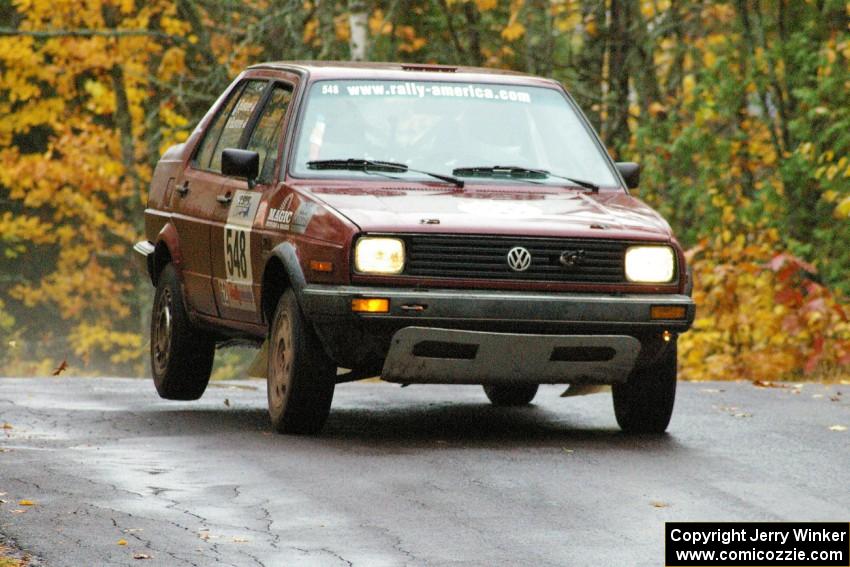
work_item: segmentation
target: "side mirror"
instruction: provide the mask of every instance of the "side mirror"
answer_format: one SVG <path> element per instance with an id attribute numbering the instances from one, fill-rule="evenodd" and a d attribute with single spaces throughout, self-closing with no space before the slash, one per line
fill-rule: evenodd
<path id="1" fill-rule="evenodd" d="M 221 162 L 222 174 L 228 176 L 244 178 L 248 181 L 249 189 L 252 189 L 259 173 L 259 153 L 247 150 L 229 148 L 223 150 Z"/>
<path id="2" fill-rule="evenodd" d="M 619 162 L 615 165 L 622 176 L 626 184 L 629 189 L 638 188 L 640 181 L 640 165 L 633 162 Z"/>

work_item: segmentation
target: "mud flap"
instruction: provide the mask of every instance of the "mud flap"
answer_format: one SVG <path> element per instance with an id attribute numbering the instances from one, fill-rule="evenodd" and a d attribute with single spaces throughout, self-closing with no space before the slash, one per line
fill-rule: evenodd
<path id="1" fill-rule="evenodd" d="M 268 348 L 269 344 L 267 338 L 262 344 L 250 366 L 247 373 L 250 378 L 257 378 L 266 379 L 268 371 Z"/>
<path id="2" fill-rule="evenodd" d="M 601 393 L 610 392 L 610 386 L 601 384 L 571 384 L 561 395 L 560 397 L 574 397 Z"/>

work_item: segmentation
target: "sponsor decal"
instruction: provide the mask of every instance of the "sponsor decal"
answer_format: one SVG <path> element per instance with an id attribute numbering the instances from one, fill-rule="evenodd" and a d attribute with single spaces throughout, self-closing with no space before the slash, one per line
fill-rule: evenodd
<path id="1" fill-rule="evenodd" d="M 527 104 L 532 102 L 530 91 L 523 89 L 513 89 L 497 87 L 493 85 L 479 84 L 415 82 L 393 82 L 381 83 L 376 81 L 360 84 L 345 81 L 337 83 L 327 82 L 322 82 L 321 95 L 376 97 L 407 97 L 418 98 L 433 97 L 478 99 L 499 101 L 511 103 L 517 102 Z"/>
<path id="2" fill-rule="evenodd" d="M 222 280 L 218 280 L 219 290 L 219 295 L 223 306 L 230 308 L 251 311 L 256 311 L 254 292 L 251 285 L 232 282 Z"/>
<path id="3" fill-rule="evenodd" d="M 283 230 L 289 230 L 295 211 L 290 210 L 294 199 L 294 193 L 291 193 L 283 200 L 278 208 L 270 208 L 266 221 L 266 226 Z"/>
<path id="4" fill-rule="evenodd" d="M 319 209 L 317 204 L 310 202 L 302 202 L 299 206 L 295 213 L 291 222 L 290 228 L 293 233 L 303 234 L 315 214 Z"/>

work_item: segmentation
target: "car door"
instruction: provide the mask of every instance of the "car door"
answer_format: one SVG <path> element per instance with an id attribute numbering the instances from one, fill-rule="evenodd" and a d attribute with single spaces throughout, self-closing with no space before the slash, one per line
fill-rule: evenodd
<path id="1" fill-rule="evenodd" d="M 247 122 L 267 85 L 266 80 L 245 80 L 236 86 L 211 122 L 183 172 L 174 193 L 174 207 L 173 220 L 179 234 L 184 265 L 183 275 L 187 298 L 195 309 L 202 313 L 215 316 L 219 315 L 213 288 L 210 248 L 211 228 L 222 206 L 217 200 L 222 183 L 220 151 L 216 151 L 220 145 L 229 143 L 236 131 L 237 140 L 244 126 L 239 124 L 240 119 Z"/>
<path id="2" fill-rule="evenodd" d="M 277 185 L 283 131 L 294 90 L 294 84 L 276 80 L 268 87 L 257 110 L 237 143 L 220 149 L 237 148 L 254 151 L 259 154 L 259 176 L 253 189 L 249 189 L 246 179 L 225 178 L 219 190 L 219 200 L 228 206 L 219 208 L 212 233 L 212 264 L 214 288 L 219 311 L 223 318 L 251 323 L 263 323 L 260 300 L 262 269 L 262 244 L 254 235 L 254 227 L 262 204 Z"/>

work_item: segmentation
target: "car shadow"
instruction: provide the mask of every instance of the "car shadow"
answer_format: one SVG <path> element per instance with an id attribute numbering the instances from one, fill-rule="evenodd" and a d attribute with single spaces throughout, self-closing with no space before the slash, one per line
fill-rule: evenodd
<path id="1" fill-rule="evenodd" d="M 631 435 L 621 432 L 614 423 L 598 425 L 570 415 L 567 411 L 552 411 L 539 406 L 512 408 L 495 407 L 487 403 L 456 402 L 441 404 L 425 404 L 416 408 L 410 405 L 373 407 L 333 408 L 324 429 L 316 436 L 296 436 L 273 434 L 266 410 L 258 408 L 243 408 L 160 410 L 154 423 L 167 423 L 170 431 L 179 430 L 181 434 L 235 434 L 253 431 L 259 433 L 272 444 L 292 443 L 339 447 L 352 446 L 380 449 L 465 447 L 474 448 L 508 449 L 518 447 L 560 447 L 567 451 L 580 447 L 592 446 L 602 450 L 657 452 L 675 451 L 680 445 L 673 434 L 651 435 Z"/>

